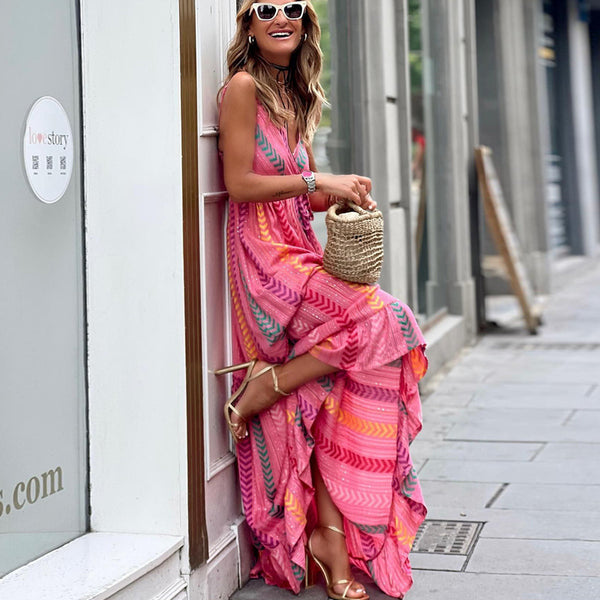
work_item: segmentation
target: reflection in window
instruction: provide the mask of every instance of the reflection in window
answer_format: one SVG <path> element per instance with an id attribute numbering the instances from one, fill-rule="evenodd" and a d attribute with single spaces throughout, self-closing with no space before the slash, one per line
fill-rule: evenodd
<path id="1" fill-rule="evenodd" d="M 425 135 L 423 81 L 422 22 L 421 4 L 420 0 L 409 0 L 409 53 L 411 104 L 411 139 L 412 145 L 411 168 L 411 213 L 414 217 L 413 226 L 415 245 L 415 254 L 417 266 L 418 296 L 418 305 L 420 314 L 426 312 L 426 284 L 429 272 L 428 266 L 427 235 L 426 187 L 424 178 L 425 170 Z"/>
<path id="2" fill-rule="evenodd" d="M 323 52 L 323 70 L 321 78 L 321 84 L 325 92 L 327 99 L 331 102 L 331 84 L 332 80 L 331 57 L 331 42 L 328 0 L 314 0 L 313 5 L 318 15 L 321 29 L 321 48 Z M 331 165 L 327 153 L 327 140 L 332 135 L 331 106 L 324 106 L 320 125 L 313 142 L 313 150 L 318 167 L 320 171 L 328 172 L 332 171 Z"/>
<path id="3" fill-rule="evenodd" d="M 435 249 L 440 242 L 439 236 L 445 226 L 436 207 L 439 186 L 444 184 L 437 170 L 446 168 L 446 165 L 436 165 L 435 138 L 442 134 L 441 129 L 448 127 L 444 107 L 440 105 L 440 98 L 436 76 L 436 67 L 443 70 L 444 57 L 439 54 L 444 51 L 435 39 L 435 34 L 431 33 L 440 23 L 435 20 L 445 18 L 431 7 L 431 0 L 408 0 L 409 36 L 409 64 L 410 68 L 412 160 L 411 203 L 417 272 L 418 312 L 428 319 L 445 307 L 444 281 L 439 262 L 444 251 L 442 247 Z"/>
<path id="4" fill-rule="evenodd" d="M 351 36 L 348 28 L 350 7 L 347 0 L 314 0 L 313 5 L 318 15 L 321 29 L 321 48 L 323 52 L 323 68 L 321 80 L 329 105 L 323 107 L 322 119 L 313 141 L 313 151 L 318 171 L 348 174 L 359 169 L 353 151 L 354 121 L 356 117 L 353 112 L 352 99 L 353 89 L 351 63 Z M 326 240 L 326 233 L 323 215 L 315 215 L 313 226 L 319 240 L 324 244 Z"/>
<path id="5" fill-rule="evenodd" d="M 557 116 L 558 83 L 556 53 L 556 35 L 553 6 L 553 2 L 549 0 L 543 0 L 543 26 L 540 35 L 540 62 L 545 71 L 548 103 L 548 136 L 549 148 L 545 157 L 546 165 L 546 171 L 549 229 L 549 240 L 554 254 L 558 256 L 570 253 L 568 214 L 566 199 L 562 192 L 562 158 L 560 153 L 559 130 L 560 121 Z"/>
<path id="6" fill-rule="evenodd" d="M 352 152 L 353 120 L 352 93 L 353 91 L 351 65 L 350 33 L 348 27 L 350 7 L 347 0 L 314 0 L 313 5 L 318 15 L 321 29 L 321 46 L 323 53 L 323 68 L 321 82 L 330 106 L 324 106 L 321 123 L 312 143 L 318 170 L 337 173 L 349 173 L 356 169 Z"/>

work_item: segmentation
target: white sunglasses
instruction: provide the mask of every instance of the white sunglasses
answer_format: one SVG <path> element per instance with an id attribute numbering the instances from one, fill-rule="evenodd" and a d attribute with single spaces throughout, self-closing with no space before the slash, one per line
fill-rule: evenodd
<path id="1" fill-rule="evenodd" d="M 292 2 L 282 5 L 276 5 L 269 3 L 253 3 L 248 14 L 251 15 L 253 10 L 255 11 L 257 18 L 262 21 L 269 21 L 274 20 L 280 9 L 288 20 L 298 20 L 302 18 L 306 9 L 307 1 L 305 0 L 304 1 Z"/>

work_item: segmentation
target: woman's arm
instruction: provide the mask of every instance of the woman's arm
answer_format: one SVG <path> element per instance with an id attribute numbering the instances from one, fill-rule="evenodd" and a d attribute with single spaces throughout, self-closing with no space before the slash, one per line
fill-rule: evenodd
<path id="1" fill-rule="evenodd" d="M 219 146 L 223 154 L 224 173 L 225 185 L 233 202 L 263 202 L 276 201 L 301 195 L 307 191 L 307 185 L 300 175 L 259 175 L 252 170 L 254 157 L 256 118 L 255 84 L 252 76 L 242 71 L 235 75 L 229 83 L 221 105 Z M 366 205 L 369 201 L 367 197 L 372 185 L 368 178 L 354 175 L 335 175 L 320 173 L 315 175 L 317 191 L 310 196 L 332 195 L 351 199 L 357 203 Z"/>
<path id="2" fill-rule="evenodd" d="M 272 176 L 258 175 L 252 171 L 254 157 L 256 118 L 255 84 L 252 76 L 244 72 L 239 72 L 232 78 L 223 97 L 221 107 L 219 145 L 223 155 L 225 185 L 233 201 L 242 202 L 262 202 L 279 200 L 300 195 L 306 192 L 307 186 L 300 175 Z"/>

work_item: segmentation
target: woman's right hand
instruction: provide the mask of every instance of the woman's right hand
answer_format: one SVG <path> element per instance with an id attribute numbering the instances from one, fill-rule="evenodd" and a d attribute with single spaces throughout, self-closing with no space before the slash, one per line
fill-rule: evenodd
<path id="1" fill-rule="evenodd" d="M 316 186 L 317 190 L 325 194 L 340 198 L 347 199 L 364 208 L 371 209 L 375 208 L 376 204 L 371 198 L 370 193 L 372 185 L 371 180 L 367 177 L 356 175 L 338 175 L 316 172 L 315 175 Z"/>

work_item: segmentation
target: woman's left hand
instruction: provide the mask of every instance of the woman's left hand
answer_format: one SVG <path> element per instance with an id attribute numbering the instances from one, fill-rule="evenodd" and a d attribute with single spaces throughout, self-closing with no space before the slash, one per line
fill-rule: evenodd
<path id="1" fill-rule="evenodd" d="M 354 202 L 365 209 L 370 210 L 374 210 L 377 208 L 377 204 L 375 200 L 371 196 L 369 192 L 365 189 L 366 195 L 360 198 L 360 203 Z"/>
<path id="2" fill-rule="evenodd" d="M 371 180 L 367 177 L 355 175 L 334 175 L 317 171 L 311 146 L 307 144 L 306 148 L 309 159 L 310 168 L 314 172 L 317 184 L 317 191 L 310 195 L 311 208 L 315 211 L 325 211 L 335 203 L 350 200 L 365 209 L 370 210 L 376 209 L 377 204 L 370 195 L 371 187 Z"/>

